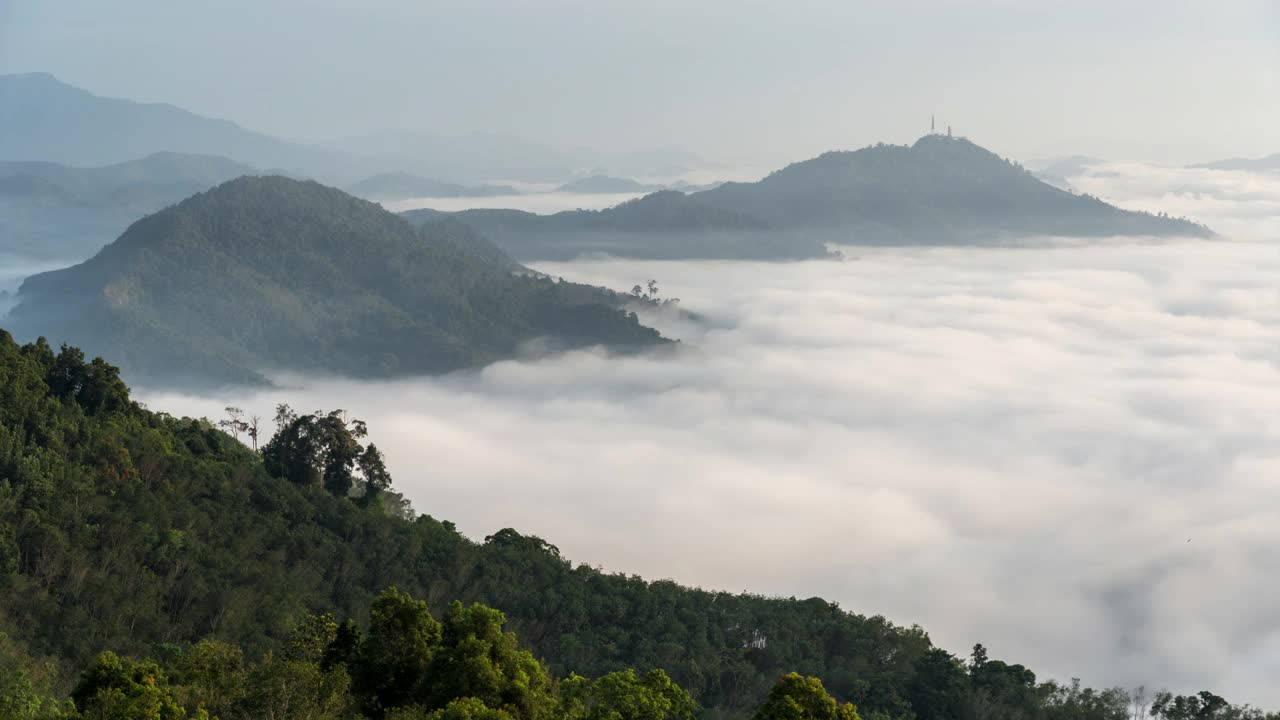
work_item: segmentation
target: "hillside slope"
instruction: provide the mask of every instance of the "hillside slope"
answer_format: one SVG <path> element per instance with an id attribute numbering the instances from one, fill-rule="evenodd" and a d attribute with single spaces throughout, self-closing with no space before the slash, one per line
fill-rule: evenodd
<path id="1" fill-rule="evenodd" d="M 1098 199 L 1061 190 L 1038 179 L 1029 172 L 963 138 L 927 134 L 911 146 L 878 145 L 851 152 L 832 152 L 785 167 L 754 183 L 728 183 L 692 196 L 696 201 L 726 210 L 750 214 L 777 228 L 826 231 L 833 240 L 854 243 L 954 244 L 1030 235 L 1093 237 L 1113 235 L 1210 236 L 1208 229 L 1188 221 L 1119 209 Z"/>
<path id="2" fill-rule="evenodd" d="M 515 262 L 461 224 L 446 222 L 418 228 L 375 205 L 318 184 L 277 177 L 241 177 L 136 222 L 120 238 L 81 265 L 27 278 L 9 321 L 20 336 L 46 335 L 114 356 L 133 378 L 161 381 L 231 382 L 254 381 L 259 370 L 288 370 L 372 377 L 450 371 L 512 356 L 523 342 L 547 336 L 567 346 L 601 343 L 635 348 L 663 342 L 657 334 L 620 310 L 611 292 L 517 274 Z"/>
<path id="3" fill-rule="evenodd" d="M 834 696 L 855 702 L 866 720 L 1037 718 L 1056 720 L 1127 720 L 1128 694 L 1043 682 L 1027 668 L 991 658 L 978 646 L 968 664 L 932 645 L 924 631 L 845 611 L 819 598 L 800 600 L 701 590 L 573 565 L 546 541 L 505 528 L 477 543 L 464 537 L 447 521 L 327 491 L 313 472 L 293 481 L 269 471 L 277 454 L 253 452 L 208 423 L 150 411 L 132 402 L 114 367 L 100 360 L 89 362 L 73 347 L 56 354 L 46 343 L 19 346 L 0 330 L 0 630 L 0 670 L 14 657 L 50 658 L 55 666 L 50 685 L 68 690 L 78 671 L 103 649 L 135 656 L 179 657 L 190 644 L 207 637 L 241 646 L 248 657 L 293 646 L 292 630 L 311 612 L 366 618 L 377 594 L 390 585 L 426 602 L 439 618 L 452 600 L 483 602 L 504 612 L 513 631 L 561 678 L 574 671 L 592 678 L 627 668 L 664 668 L 704 709 L 703 718 L 747 718 L 781 674 L 794 671 L 821 676 Z M 1152 715 L 1160 718 L 1211 717 L 1263 718 L 1259 712 L 1228 715 Z"/>

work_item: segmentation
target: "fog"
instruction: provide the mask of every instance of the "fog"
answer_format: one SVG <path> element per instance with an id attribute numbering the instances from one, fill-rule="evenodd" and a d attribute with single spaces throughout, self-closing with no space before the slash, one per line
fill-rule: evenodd
<path id="1" fill-rule="evenodd" d="M 506 526 L 546 537 L 574 561 L 707 587 L 836 600 L 846 609 L 923 625 L 938 644 L 962 654 L 976 641 L 1046 677 L 1193 691 L 1209 688 L 1237 702 L 1280 705 L 1280 608 L 1265 600 L 1280 591 L 1280 392 L 1280 234 L 1274 224 L 1280 189 L 1269 176 L 1109 164 L 1070 179 L 1072 186 L 1135 207 L 1190 215 L 1232 235 L 1219 240 L 1172 242 L 1115 239 L 1093 245 L 1037 238 L 1018 248 L 843 248 L 848 260 L 793 263 L 650 262 L 601 259 L 538 265 L 552 275 L 623 289 L 651 277 L 701 320 L 667 313 L 642 317 L 683 342 L 676 353 L 615 357 L 597 349 L 506 363 L 445 377 L 381 383 L 281 378 L 283 389 L 197 398 L 140 390 L 145 403 L 171 413 L 216 416 L 230 403 L 269 418 L 278 401 L 306 410 L 341 407 L 367 422 L 397 481 L 418 511 L 451 520 L 475 540 Z"/>
<path id="2" fill-rule="evenodd" d="M 39 261 L 17 256 L 0 254 L 0 321 L 4 318 L 16 300 L 16 292 L 25 278 L 31 275 L 64 267 L 72 263 L 66 262 L 57 262 Z"/>
<path id="3" fill-rule="evenodd" d="M 914 140 L 927 129 L 930 115 L 1004 154 L 1025 157 L 1072 153 L 1184 161 L 1267 154 L 1280 145 L 1279 11 L 1267 0 L 1226 3 L 1168 0 L 1155 9 L 1145 3 L 964 1 L 746 3 L 731 1 L 621 3 L 387 0 L 376 13 L 340 0 L 231 0 L 210 4 L 172 3 L 167 0 L 0 2 L 0 72 L 46 71 L 105 95 L 169 103 L 286 138 L 323 141 L 392 127 L 459 136 L 478 131 L 524 136 L 565 149 L 588 146 L 616 152 L 677 145 L 715 159 L 787 162 L 835 148 Z"/>
<path id="4" fill-rule="evenodd" d="M 557 212 L 580 209 L 595 210 L 604 209 L 641 196 L 647 193 L 593 193 L 541 192 L 527 194 L 478 197 L 413 198 L 382 202 L 383 206 L 394 212 L 401 212 L 413 209 L 428 208 L 443 211 L 458 211 L 477 208 L 496 208 L 521 210 L 537 214 L 552 214 Z"/>

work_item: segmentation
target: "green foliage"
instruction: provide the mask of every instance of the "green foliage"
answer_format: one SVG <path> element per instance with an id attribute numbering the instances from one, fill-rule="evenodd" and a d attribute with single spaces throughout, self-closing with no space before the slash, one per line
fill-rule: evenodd
<path id="1" fill-rule="evenodd" d="M 155 661 L 133 661 L 108 651 L 99 655 L 94 664 L 84 671 L 71 696 L 81 717 L 105 720 L 181 720 L 187 716 L 184 709 L 176 703 L 167 679 Z"/>
<path id="2" fill-rule="evenodd" d="M 753 720 L 861 720 L 856 708 L 850 703 L 839 704 L 826 690 L 819 678 L 803 676 L 797 673 L 788 673 L 779 679 L 758 711 L 753 715 Z"/>
<path id="3" fill-rule="evenodd" d="M 388 489 L 392 481 L 381 454 L 374 445 L 364 446 L 358 441 L 367 435 L 366 425 L 360 420 L 347 420 L 342 410 L 298 416 L 285 404 L 277 408 L 277 432 L 262 448 L 263 461 L 268 472 L 301 486 L 320 486 L 336 497 L 348 497 L 359 483 L 362 496 L 371 501 L 380 493 Z M 360 478 L 354 473 L 358 466 Z"/>
<path id="4" fill-rule="evenodd" d="M 661 670 L 652 670 L 638 677 L 634 670 L 628 669 L 603 676 L 595 681 L 574 674 L 560 682 L 560 717 L 582 720 L 693 720 L 697 706 L 688 693 L 677 685 Z"/>
<path id="5" fill-rule="evenodd" d="M 355 652 L 353 666 L 357 692 L 366 698 L 366 707 L 375 717 L 387 709 L 417 703 L 426 695 L 425 683 L 435 655 L 439 649 L 442 631 L 440 624 L 433 618 L 425 602 L 417 600 L 393 587 L 383 592 L 371 605 L 368 634 Z"/>

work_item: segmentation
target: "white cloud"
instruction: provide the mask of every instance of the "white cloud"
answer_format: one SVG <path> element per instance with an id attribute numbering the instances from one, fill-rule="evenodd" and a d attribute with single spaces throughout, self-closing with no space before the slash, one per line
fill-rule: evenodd
<path id="1" fill-rule="evenodd" d="M 1280 707 L 1280 611 L 1271 600 L 1280 582 L 1280 246 L 1259 242 L 1213 241 L 967 249 L 858 249 L 847 262 L 761 263 L 586 261 L 540 266 L 553 275 L 624 288 L 651 276 L 707 320 L 698 326 L 665 315 L 647 319 L 686 340 L 676 352 L 621 358 L 594 351 L 495 364 L 478 372 L 396 383 L 309 381 L 300 389 L 214 399 L 143 393 L 156 409 L 214 416 L 229 402 L 267 414 L 277 401 L 305 409 L 342 407 L 369 422 L 373 438 L 386 452 L 398 485 L 421 511 L 452 520 L 476 539 L 507 525 L 544 536 L 576 561 L 699 585 L 837 600 L 848 609 L 922 624 L 941 645 L 959 653 L 980 640 L 998 657 L 1026 663 L 1044 677 L 1080 677 L 1092 685 L 1143 683 L 1188 692 L 1208 687 L 1234 700 Z M 1186 212 L 1217 227 L 1252 228 L 1250 207 L 1272 205 L 1280 194 L 1269 180 L 1145 168 L 1116 171 L 1098 193 L 1139 204 L 1186 202 Z M 1190 176 L 1225 189 L 1191 196 L 1160 189 Z M 1265 212 L 1251 239 L 1273 232 Z"/>
<path id="2" fill-rule="evenodd" d="M 784 264 L 581 262 L 541 268 L 558 275 L 621 287 L 653 275 L 714 321 L 673 355 L 622 357 L 584 351 L 539 361 L 507 362 L 448 378 L 380 384 L 335 381 L 245 398 L 190 399 L 148 394 L 155 408 L 212 415 L 230 401 L 266 414 L 277 400 L 303 408 L 340 406 L 369 421 L 375 439 L 387 452 L 398 483 L 420 510 L 453 520 L 474 538 L 508 525 L 545 536 L 576 560 L 695 584 L 836 599 L 847 608 L 925 625 L 937 641 L 958 652 L 977 640 L 1048 675 L 1084 675 L 1091 683 L 1167 682 L 1187 691 L 1209 686 L 1236 698 L 1280 704 L 1274 688 L 1248 679 L 1250 669 L 1273 667 L 1280 612 L 1257 600 L 1280 588 L 1272 573 L 1280 559 L 1280 488 L 1272 483 L 1280 469 L 1280 295 L 1280 254 L 1267 244 L 1199 243 L 1088 248 L 864 250 L 857 261 Z"/>

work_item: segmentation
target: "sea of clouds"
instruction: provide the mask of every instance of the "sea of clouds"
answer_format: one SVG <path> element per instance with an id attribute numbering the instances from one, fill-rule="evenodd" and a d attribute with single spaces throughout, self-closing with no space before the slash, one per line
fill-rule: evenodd
<path id="1" fill-rule="evenodd" d="M 1081 677 L 1087 684 L 1166 686 L 1184 693 L 1209 688 L 1237 701 L 1280 707 L 1280 607 L 1270 599 L 1280 590 L 1280 249 L 1280 182 L 1263 176 L 1118 164 L 1091 168 L 1071 185 L 1128 206 L 1192 216 L 1223 232 L 1220 241 L 1113 240 L 1087 245 L 1038 239 L 1021 248 L 845 249 L 848 260 L 789 263 L 586 261 L 539 265 L 552 275 L 624 289 L 652 277 L 701 321 L 666 312 L 643 317 L 683 343 L 675 352 L 617 358 L 597 349 L 509 362 L 446 377 L 382 383 L 284 378 L 286 389 L 205 398 L 141 391 L 151 408 L 217 417 L 228 404 L 269 417 L 277 401 L 305 410 L 340 407 L 369 422 L 371 438 L 386 452 L 397 485 L 420 511 L 451 520 L 474 539 L 506 526 L 544 536 L 574 561 L 707 587 L 836 600 L 846 609 L 924 625 L 935 642 L 963 656 L 975 641 L 1050 678 Z"/>

